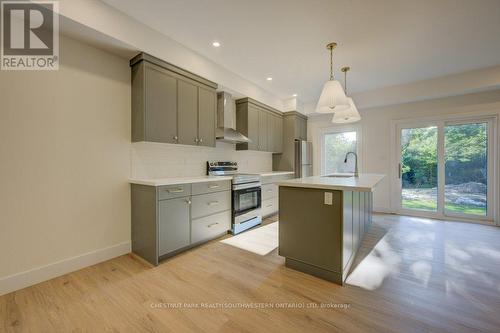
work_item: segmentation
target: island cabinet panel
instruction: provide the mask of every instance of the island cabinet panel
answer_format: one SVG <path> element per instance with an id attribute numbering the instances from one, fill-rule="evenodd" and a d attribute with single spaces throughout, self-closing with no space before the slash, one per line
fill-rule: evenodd
<path id="1" fill-rule="evenodd" d="M 217 84 L 145 53 L 140 53 L 129 62 L 132 68 L 132 142 L 145 141 L 168 143 L 179 143 L 189 145 L 215 146 L 216 110 L 216 92 Z"/>
<path id="2" fill-rule="evenodd" d="M 280 217 L 279 240 L 279 254 L 286 258 L 285 263 L 287 267 L 320 277 L 339 284 L 343 284 L 349 273 L 364 235 L 369 228 L 371 212 L 371 193 L 359 191 L 346 191 L 286 186 L 280 185 L 279 190 L 279 209 Z"/>
<path id="3" fill-rule="evenodd" d="M 353 192 L 352 200 L 353 212 L 353 249 L 357 249 L 360 243 L 360 227 L 359 227 L 362 221 L 360 219 L 361 215 L 360 210 L 361 212 L 360 199 L 360 195 L 364 195 L 364 193 L 357 192 Z"/>
<path id="4" fill-rule="evenodd" d="M 286 265 L 321 277 L 341 283 L 342 269 L 342 233 L 342 192 L 289 187 L 280 187 L 279 192 L 280 219 L 279 238 L 279 255 L 286 257 Z M 325 204 L 325 194 L 327 199 L 331 196 L 331 204 Z"/>
<path id="5" fill-rule="evenodd" d="M 354 244 L 353 243 L 353 208 L 352 206 L 353 202 L 352 198 L 354 193 L 350 191 L 344 191 L 343 194 L 343 253 L 342 257 L 343 261 L 342 269 L 346 268 L 352 256 Z"/>

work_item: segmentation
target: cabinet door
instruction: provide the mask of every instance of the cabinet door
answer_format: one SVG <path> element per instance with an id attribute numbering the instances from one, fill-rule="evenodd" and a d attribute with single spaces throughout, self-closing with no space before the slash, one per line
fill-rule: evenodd
<path id="1" fill-rule="evenodd" d="M 307 122 L 305 119 L 299 118 L 299 138 L 303 140 L 307 140 Z"/>
<path id="2" fill-rule="evenodd" d="M 251 141 L 248 145 L 248 149 L 251 150 L 259 150 L 259 118 L 260 110 L 250 105 L 248 107 L 248 137 Z"/>
<path id="3" fill-rule="evenodd" d="M 275 116 L 275 124 L 274 128 L 275 130 L 274 134 L 275 146 L 275 152 L 280 153 L 282 153 L 283 139 L 283 122 L 282 117 L 278 116 Z"/>
<path id="4" fill-rule="evenodd" d="M 262 110 L 259 110 L 259 141 L 259 149 L 257 150 L 263 151 L 267 151 L 268 149 L 268 142 L 267 138 L 268 134 L 268 113 Z"/>
<path id="5" fill-rule="evenodd" d="M 197 145 L 198 141 L 198 88 L 195 84 L 182 80 L 178 80 L 178 136 L 180 144 L 191 145 Z"/>
<path id="6" fill-rule="evenodd" d="M 175 143 L 177 134 L 177 80 L 161 68 L 150 64 L 145 64 L 145 140 L 149 141 L 167 143 Z"/>
<path id="7" fill-rule="evenodd" d="M 353 251 L 353 211 L 352 200 L 353 196 L 351 191 L 343 191 L 343 244 L 343 259 L 342 257 L 343 265 L 344 269 L 350 261 Z"/>
<path id="8" fill-rule="evenodd" d="M 189 205 L 189 196 L 181 198 L 159 201 L 159 255 L 161 256 L 189 245 L 190 243 L 190 228 Z"/>
<path id="9" fill-rule="evenodd" d="M 359 229 L 361 228 L 359 227 L 360 221 L 360 192 L 353 192 L 353 251 L 355 252 L 357 249 L 359 245 L 360 239 Z M 365 193 L 361 193 L 362 196 Z"/>
<path id="10" fill-rule="evenodd" d="M 216 118 L 216 92 L 199 87 L 199 99 L 198 122 L 198 131 L 199 145 L 215 147 L 215 140 Z"/>
<path id="11" fill-rule="evenodd" d="M 271 152 L 275 152 L 275 139 L 274 135 L 275 131 L 274 115 L 269 113 L 266 114 L 267 119 L 266 123 L 267 127 L 267 151 Z"/>

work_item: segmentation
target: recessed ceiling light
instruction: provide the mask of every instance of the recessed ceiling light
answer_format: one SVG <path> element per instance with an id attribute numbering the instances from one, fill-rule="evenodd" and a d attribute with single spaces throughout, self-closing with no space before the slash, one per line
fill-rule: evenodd
<path id="1" fill-rule="evenodd" d="M 271 77 L 267 77 L 266 79 L 267 81 L 271 81 L 274 79 Z"/>
<path id="2" fill-rule="evenodd" d="M 296 97 L 299 95 L 297 94 L 296 93 L 291 96 Z"/>
<path id="3" fill-rule="evenodd" d="M 221 43 L 217 41 L 214 41 L 212 44 L 213 47 L 220 47 L 221 45 Z"/>

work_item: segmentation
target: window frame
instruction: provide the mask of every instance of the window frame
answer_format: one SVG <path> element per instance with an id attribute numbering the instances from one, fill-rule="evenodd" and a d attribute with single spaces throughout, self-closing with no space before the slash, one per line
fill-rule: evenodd
<path id="1" fill-rule="evenodd" d="M 358 156 L 358 169 L 360 173 L 363 172 L 362 140 L 361 129 L 361 125 L 343 125 L 341 126 L 335 126 L 331 127 L 323 128 L 320 135 L 320 145 L 321 149 L 320 154 L 320 174 L 325 175 L 326 166 L 325 165 L 326 161 L 325 154 L 325 140 L 327 135 L 344 133 L 347 132 L 356 132 L 356 153 Z"/>

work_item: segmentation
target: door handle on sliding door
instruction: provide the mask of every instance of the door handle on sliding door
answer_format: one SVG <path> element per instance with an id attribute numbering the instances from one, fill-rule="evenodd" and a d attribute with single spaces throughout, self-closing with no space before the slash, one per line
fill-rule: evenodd
<path id="1" fill-rule="evenodd" d="M 398 165 L 398 178 L 401 179 L 402 175 L 402 167 L 400 162 Z"/>

